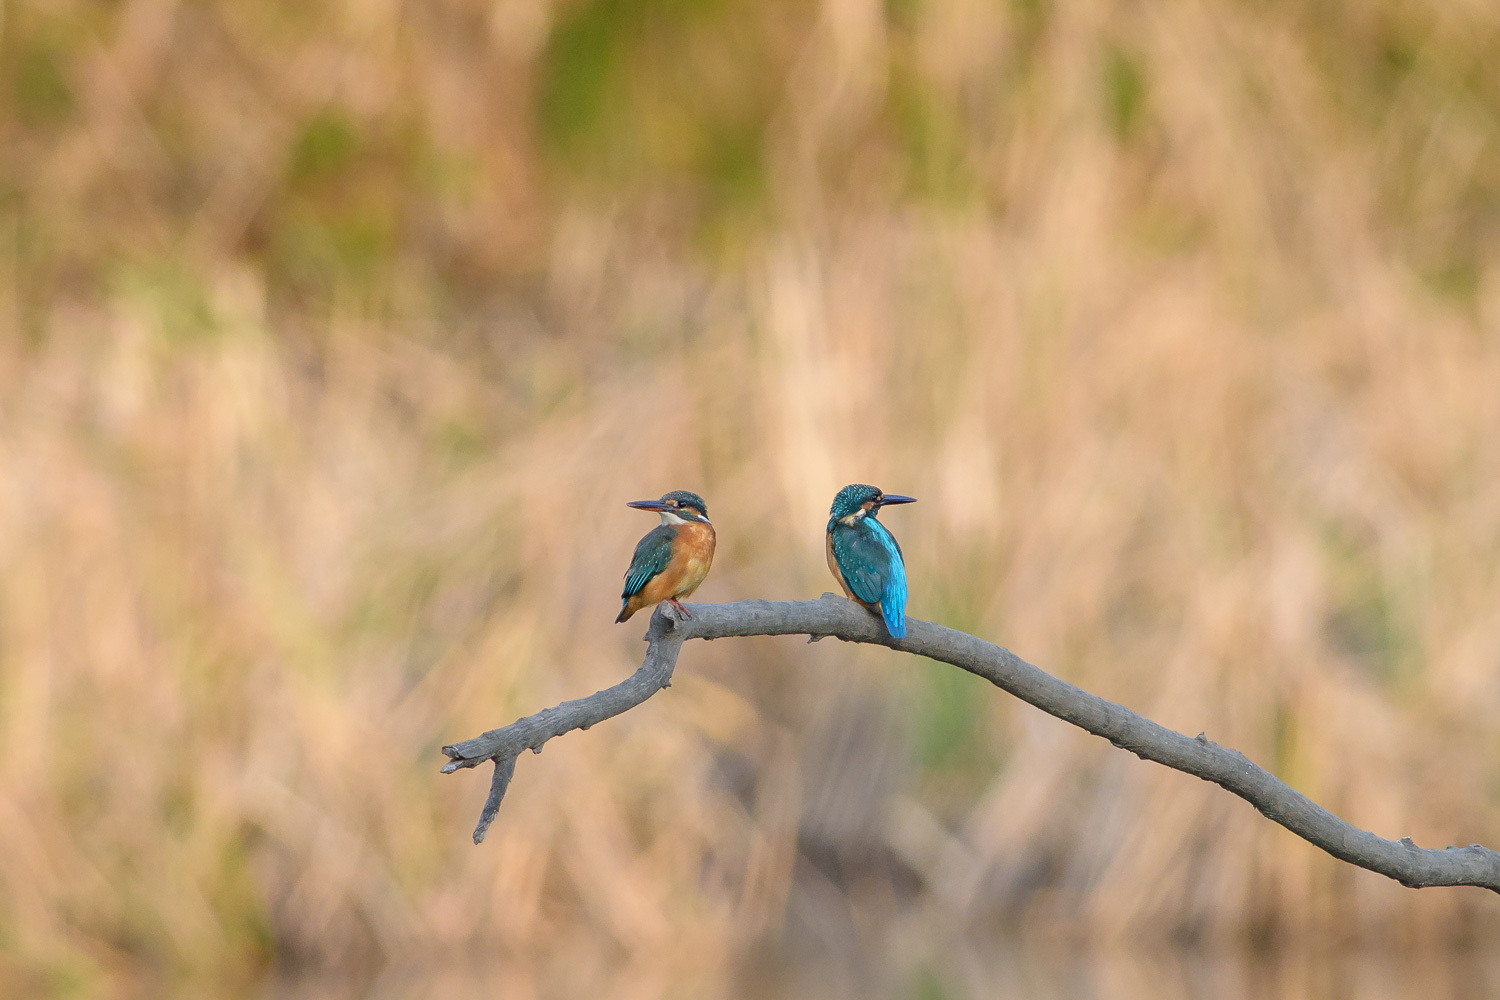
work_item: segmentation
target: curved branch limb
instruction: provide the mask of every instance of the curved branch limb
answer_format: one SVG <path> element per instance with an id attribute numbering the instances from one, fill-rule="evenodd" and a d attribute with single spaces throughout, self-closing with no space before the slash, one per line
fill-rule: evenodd
<path id="1" fill-rule="evenodd" d="M 637 706 L 669 685 L 684 637 L 677 629 L 678 618 L 659 605 L 653 614 L 645 638 L 649 645 L 643 663 L 628 679 L 584 698 L 568 701 L 466 741 L 440 748 L 451 759 L 442 767 L 442 773 L 449 773 L 493 759 L 495 766 L 491 788 L 472 838 L 477 845 L 483 841 L 513 775 L 516 759 L 526 749 L 538 754 L 549 739 L 576 729 L 586 730 L 595 724 Z"/>
<path id="2" fill-rule="evenodd" d="M 547 739 L 616 715 L 640 703 L 668 684 L 684 640 L 764 635 L 807 635 L 811 641 L 830 636 L 845 641 L 876 644 L 946 662 L 980 676 L 1029 704 L 1149 760 L 1214 783 L 1249 802 L 1266 817 L 1337 858 L 1415 888 L 1466 885 L 1500 891 L 1500 854 L 1479 845 L 1424 850 L 1407 838 L 1394 842 L 1353 826 L 1291 788 L 1235 750 L 1215 744 L 1203 735 L 1188 737 L 1057 678 L 984 639 L 908 617 L 906 638 L 891 638 L 878 618 L 842 597 L 826 593 L 818 601 L 752 601 L 691 605 L 691 619 L 669 618 L 660 606 L 652 616 L 645 662 L 630 679 L 587 698 L 569 702 L 443 750 L 451 758 L 444 773 L 492 759 L 498 768 L 474 841 L 480 841 L 499 804 L 520 751 L 529 747 L 537 751 Z"/>

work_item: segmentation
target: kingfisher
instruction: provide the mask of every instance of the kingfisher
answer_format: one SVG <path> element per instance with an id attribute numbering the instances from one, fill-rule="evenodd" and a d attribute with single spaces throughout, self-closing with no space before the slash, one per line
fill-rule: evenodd
<path id="1" fill-rule="evenodd" d="M 899 544 L 886 527 L 876 519 L 882 506 L 916 502 L 914 497 L 887 494 L 877 487 L 863 484 L 851 484 L 840 490 L 833 501 L 827 526 L 826 551 L 829 568 L 847 596 L 869 610 L 880 614 L 890 635 L 899 639 L 906 635 L 904 614 L 908 593 L 903 557 Z"/>
<path id="2" fill-rule="evenodd" d="M 658 499 L 627 502 L 628 507 L 659 512 L 662 522 L 638 541 L 625 577 L 621 609 L 615 621 L 624 622 L 643 607 L 653 606 L 664 600 L 670 603 L 685 617 L 691 617 L 679 599 L 692 595 L 709 572 L 715 549 L 715 531 L 708 517 L 704 500 L 695 493 L 679 490 L 667 493 Z"/>

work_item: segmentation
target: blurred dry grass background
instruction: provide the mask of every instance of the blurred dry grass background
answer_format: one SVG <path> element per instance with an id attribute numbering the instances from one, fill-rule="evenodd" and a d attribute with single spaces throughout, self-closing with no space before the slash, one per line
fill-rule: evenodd
<path id="1" fill-rule="evenodd" d="M 345 989 L 384 963 L 488 964 L 506 996 L 981 995 L 948 949 L 1137 948 L 1172 940 L 1212 952 L 1354 946 L 1421 955 L 1426 970 L 1500 933 L 1500 904 L 1476 891 L 1413 891 L 1329 861 L 1218 790 L 1137 761 L 934 664 L 830 643 L 731 641 L 688 650 L 674 688 L 625 717 L 526 760 L 487 844 L 467 842 L 486 776 L 438 777 L 439 745 L 622 678 L 638 662 L 640 626 L 610 624 L 629 548 L 650 523 L 622 501 L 687 487 L 706 495 L 722 546 L 702 599 L 814 596 L 829 587 L 819 533 L 834 489 L 864 480 L 922 498 L 887 518 L 908 552 L 915 614 L 975 632 L 1163 723 L 1238 747 L 1352 822 L 1426 845 L 1500 841 L 1500 10 L 1485 0 L 1168 0 L 566 0 L 295 3 L 288 0 L 2 0 L 0 39 L 0 940 L 7 993 L 253 989 L 273 966 L 318 970 Z M 1201 995 L 1152 975 L 1102 977 L 1091 996 L 1331 996 L 1326 976 L 1214 976 Z M 1415 976 L 1429 995 L 1484 995 L 1490 978 Z M 1366 975 L 1367 995 L 1405 995 L 1402 975 Z"/>

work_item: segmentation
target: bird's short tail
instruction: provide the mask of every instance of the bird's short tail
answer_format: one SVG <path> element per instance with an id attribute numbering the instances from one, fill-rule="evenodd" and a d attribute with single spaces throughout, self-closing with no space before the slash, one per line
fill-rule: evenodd
<path id="1" fill-rule="evenodd" d="M 621 609 L 615 620 L 615 623 L 620 623 L 629 619 L 633 613 L 629 607 L 629 601 L 622 602 Z"/>
<path id="2" fill-rule="evenodd" d="M 881 602 L 881 612 L 888 631 L 891 636 L 897 638 L 904 638 L 906 634 L 906 629 L 904 621 L 904 607 L 888 602 Z"/>

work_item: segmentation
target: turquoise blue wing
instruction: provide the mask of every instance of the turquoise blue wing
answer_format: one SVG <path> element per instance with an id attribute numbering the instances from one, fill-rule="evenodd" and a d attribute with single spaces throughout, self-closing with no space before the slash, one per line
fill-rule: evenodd
<path id="1" fill-rule="evenodd" d="M 907 585 L 902 556 L 898 543 L 886 528 L 873 518 L 864 518 L 855 526 L 836 524 L 833 531 L 833 551 L 846 584 L 858 599 L 870 605 L 879 604 L 888 629 L 897 638 L 905 636 L 904 609 L 907 598 Z"/>
<path id="2" fill-rule="evenodd" d="M 866 518 L 865 526 L 881 538 L 881 544 L 889 551 L 891 558 L 883 577 L 880 604 L 883 618 L 891 635 L 898 638 L 905 637 L 904 611 L 908 596 L 908 590 L 903 558 L 899 545 L 892 534 L 880 522 Z"/>
<path id="3" fill-rule="evenodd" d="M 640 591 L 650 579 L 665 569 L 671 560 L 672 552 L 672 542 L 676 535 L 676 528 L 666 525 L 659 525 L 641 539 L 637 545 L 625 577 L 622 599 L 627 599 Z"/>

